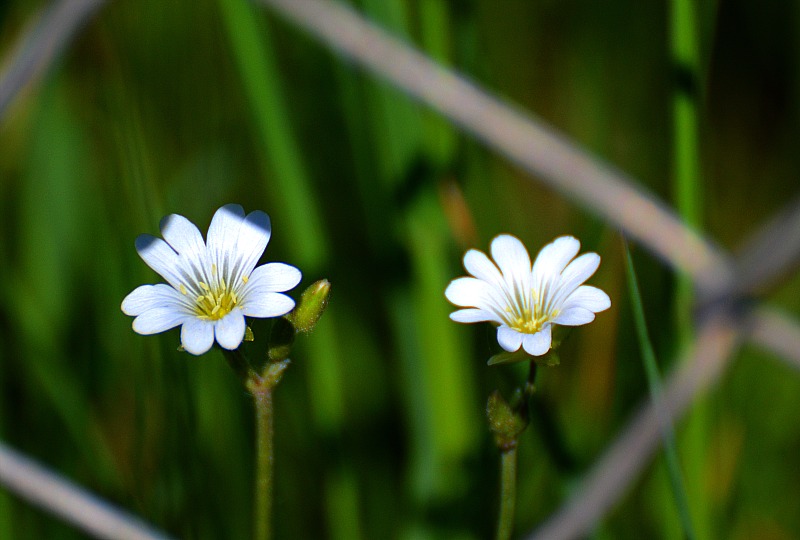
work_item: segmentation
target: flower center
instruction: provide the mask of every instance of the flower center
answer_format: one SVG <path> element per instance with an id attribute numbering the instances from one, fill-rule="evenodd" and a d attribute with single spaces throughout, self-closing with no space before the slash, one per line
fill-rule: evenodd
<path id="1" fill-rule="evenodd" d="M 199 318 L 209 320 L 219 320 L 231 312 L 238 303 L 239 299 L 234 291 L 228 287 L 224 279 L 220 279 L 218 286 L 212 290 L 204 281 L 197 284 L 207 293 L 197 297 L 195 311 Z"/>
<path id="2" fill-rule="evenodd" d="M 529 308 L 524 308 L 521 313 L 511 313 L 509 319 L 509 327 L 521 333 L 534 334 L 540 331 L 545 323 L 555 317 L 556 314 L 543 314 L 535 313 Z"/>

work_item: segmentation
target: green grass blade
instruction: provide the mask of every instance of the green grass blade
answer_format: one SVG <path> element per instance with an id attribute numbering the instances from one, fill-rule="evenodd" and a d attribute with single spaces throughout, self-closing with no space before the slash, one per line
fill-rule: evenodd
<path id="1" fill-rule="evenodd" d="M 401 537 L 436 537 L 439 533 L 430 515 L 446 501 L 459 500 L 468 478 L 464 464 L 475 451 L 481 435 L 480 407 L 474 407 L 477 386 L 467 350 L 458 336 L 460 329 L 448 319 L 449 307 L 442 292 L 453 275 L 451 263 L 443 254 L 447 253 L 450 237 L 433 186 L 436 177 L 425 178 L 406 204 L 398 205 L 393 194 L 407 187 L 417 162 L 421 160 L 435 168 L 452 162 L 457 139 L 451 127 L 432 114 L 427 115 L 403 93 L 385 83 L 369 79 L 362 86 L 343 68 L 340 72 L 341 95 L 354 147 L 368 156 L 358 167 L 358 173 L 370 175 L 359 179 L 359 187 L 364 204 L 375 203 L 375 207 L 364 209 L 369 229 L 401 237 L 411 271 L 410 280 L 398 285 L 389 297 L 392 327 L 399 349 L 410 458 L 407 472 L 413 525 Z M 450 39 L 447 27 L 449 15 L 445 5 L 426 5 L 417 15 L 426 21 L 421 21 L 400 1 L 365 0 L 362 4 L 365 15 L 409 42 L 416 23 L 425 26 L 423 46 L 445 62 Z M 375 252 L 388 254 L 391 246 L 383 237 L 375 246 Z M 354 100 L 363 93 L 363 104 Z"/>
<path id="2" fill-rule="evenodd" d="M 286 96 L 281 84 L 282 77 L 269 40 L 258 20 L 256 8 L 245 0 L 222 0 L 220 4 L 223 20 L 241 75 L 244 88 L 252 109 L 252 122 L 259 144 L 269 166 L 264 175 L 274 187 L 273 191 L 285 208 L 281 214 L 288 223 L 289 232 L 296 240 L 298 261 L 307 267 L 317 268 L 327 257 L 327 244 L 323 231 L 322 222 L 309 176 L 306 170 L 299 146 L 293 134 Z"/>
<path id="3" fill-rule="evenodd" d="M 648 334 L 642 300 L 635 271 L 630 253 L 626 244 L 625 249 L 629 291 L 634 320 L 651 399 L 657 406 L 661 406 L 663 397 L 662 392 L 661 380 L 654 350 Z M 693 530 L 688 501 L 676 449 L 675 438 L 671 423 L 664 418 L 661 426 L 664 443 L 664 452 L 671 486 L 686 538 L 692 540 L 696 537 Z"/>
<path id="4" fill-rule="evenodd" d="M 698 4 L 689 0 L 672 0 L 670 7 L 670 43 L 672 59 L 678 75 L 674 83 L 673 100 L 672 181 L 676 207 L 682 219 L 691 227 L 700 230 L 702 223 L 702 174 L 700 150 L 700 98 L 703 91 L 701 87 L 699 21 Z M 716 537 L 712 527 L 712 508 L 704 487 L 707 473 L 710 415 L 708 400 L 702 397 L 693 406 L 681 435 L 681 444 L 687 458 L 688 493 L 698 538 L 705 540 Z M 694 332 L 692 317 L 694 302 L 693 284 L 688 276 L 678 275 L 674 297 L 674 307 L 676 342 L 679 350 L 687 349 L 693 338 Z"/>
<path id="5" fill-rule="evenodd" d="M 682 76 L 683 81 L 676 81 L 676 87 L 673 93 L 673 138 L 672 173 L 675 202 L 680 215 L 687 224 L 694 228 L 700 228 L 702 203 L 700 158 L 699 151 L 698 86 L 700 81 L 699 74 L 699 55 L 697 33 L 697 16 L 694 3 L 686 0 L 672 0 L 671 41 L 673 60 Z M 692 282 L 687 276 L 680 276 L 676 296 L 676 312 L 680 346 L 685 346 L 691 339 L 693 334 L 691 317 L 692 299 Z"/>

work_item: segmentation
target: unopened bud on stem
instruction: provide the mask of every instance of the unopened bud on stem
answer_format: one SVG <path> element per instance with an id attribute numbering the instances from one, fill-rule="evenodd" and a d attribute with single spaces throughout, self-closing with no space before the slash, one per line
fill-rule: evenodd
<path id="1" fill-rule="evenodd" d="M 517 443 L 519 435 L 525 430 L 528 424 L 527 416 L 523 411 L 518 408 L 513 408 L 502 396 L 499 391 L 495 390 L 490 396 L 487 405 L 487 415 L 489 422 L 490 428 L 493 434 L 498 448 L 502 451 L 507 451 L 515 447 Z M 518 401 L 517 397 L 514 401 Z"/>
<path id="2" fill-rule="evenodd" d="M 296 308 L 287 317 L 294 326 L 296 331 L 306 333 L 312 330 L 322 315 L 328 303 L 330 294 L 331 285 L 327 278 L 314 283 L 303 292 Z"/>

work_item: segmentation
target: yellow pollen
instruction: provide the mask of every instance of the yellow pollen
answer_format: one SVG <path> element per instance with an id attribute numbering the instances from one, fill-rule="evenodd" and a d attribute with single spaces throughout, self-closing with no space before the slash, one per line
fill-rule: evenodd
<path id="1" fill-rule="evenodd" d="M 249 277 L 245 276 L 243 276 L 242 279 L 243 283 L 245 283 L 245 284 L 249 281 Z"/>
<path id="2" fill-rule="evenodd" d="M 509 326 L 514 329 L 522 333 L 530 334 L 534 334 L 540 331 L 545 323 L 553 318 L 557 314 L 545 315 L 540 315 L 537 317 L 535 311 L 529 308 L 525 308 L 521 314 L 512 312 L 512 316 L 509 321 Z"/>
<path id="3" fill-rule="evenodd" d="M 217 271 L 217 266 L 216 264 L 212 264 L 212 274 L 215 275 L 216 275 Z"/>
<path id="4" fill-rule="evenodd" d="M 182 284 L 180 284 L 179 289 L 181 293 L 181 294 L 185 295 L 187 294 L 187 290 L 185 286 Z"/>
<path id="5" fill-rule="evenodd" d="M 197 283 L 207 294 L 198 296 L 195 301 L 195 312 L 198 317 L 205 320 L 218 320 L 223 318 L 235 308 L 239 303 L 239 299 L 235 292 L 229 289 L 224 279 L 220 279 L 220 284 L 213 288 L 202 282 Z"/>

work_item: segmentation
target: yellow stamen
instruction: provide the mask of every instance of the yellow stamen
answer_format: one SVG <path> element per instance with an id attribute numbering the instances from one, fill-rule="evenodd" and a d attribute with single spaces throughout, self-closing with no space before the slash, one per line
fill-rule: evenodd
<path id="1" fill-rule="evenodd" d="M 197 296 L 195 303 L 195 313 L 199 318 L 207 320 L 218 320 L 223 318 L 229 313 L 239 304 L 240 300 L 235 292 L 229 288 L 224 278 L 220 278 L 219 283 L 213 289 L 207 284 L 203 282 L 198 282 L 198 286 L 207 294 Z"/>
<path id="2" fill-rule="evenodd" d="M 245 284 L 249 281 L 249 277 L 245 276 L 243 276 L 242 279 L 243 283 L 245 283 Z"/>
<path id="3" fill-rule="evenodd" d="M 509 319 L 509 326 L 514 329 L 522 333 L 530 334 L 534 334 L 540 331 L 545 323 L 555 317 L 558 313 L 547 315 L 540 314 L 535 310 L 528 308 L 524 308 L 521 314 L 509 310 L 512 316 Z"/>
<path id="4" fill-rule="evenodd" d="M 185 286 L 182 284 L 179 285 L 179 289 L 181 293 L 181 294 L 185 295 L 187 294 L 187 290 Z"/>

